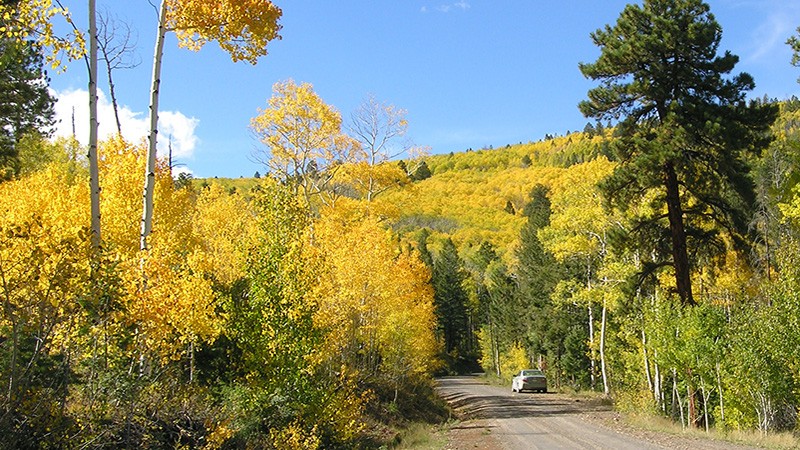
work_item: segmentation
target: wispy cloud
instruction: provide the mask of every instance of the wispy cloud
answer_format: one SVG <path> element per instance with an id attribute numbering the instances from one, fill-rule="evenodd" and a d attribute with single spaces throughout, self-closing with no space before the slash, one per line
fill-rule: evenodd
<path id="1" fill-rule="evenodd" d="M 157 151 L 160 157 L 167 157 L 171 142 L 173 159 L 191 159 L 199 140 L 195 132 L 200 120 L 191 118 L 178 111 L 162 111 L 159 116 L 159 139 Z M 53 95 L 57 100 L 55 107 L 55 114 L 57 121 L 55 136 L 71 136 L 73 132 L 73 119 L 76 138 L 84 145 L 88 145 L 88 90 L 75 90 L 54 91 Z M 120 106 L 119 111 L 122 133 L 127 140 L 137 143 L 149 134 L 149 122 L 147 115 L 141 112 L 136 112 L 125 106 Z M 117 133 L 113 107 L 103 91 L 98 91 L 98 116 L 99 128 L 98 133 L 101 141 Z"/>
<path id="2" fill-rule="evenodd" d="M 793 34 L 795 25 L 791 18 L 779 13 L 772 13 L 767 20 L 754 29 L 752 33 L 753 37 L 752 41 L 753 45 L 746 59 L 756 61 L 769 56 L 778 49 L 786 50 L 784 48 L 787 38 Z"/>
<path id="3" fill-rule="evenodd" d="M 726 0 L 732 8 L 743 10 L 747 10 L 752 21 L 746 46 L 740 54 L 745 61 L 754 62 L 764 62 L 775 59 L 779 53 L 785 53 L 789 51 L 785 43 L 788 38 L 795 33 L 796 28 L 800 23 L 800 2 L 781 0 Z"/>
<path id="4" fill-rule="evenodd" d="M 471 8 L 471 6 L 469 2 L 465 0 L 460 0 L 457 2 L 445 4 L 440 4 L 437 6 L 433 7 L 433 10 L 443 13 L 448 13 L 455 10 L 460 10 L 465 11 Z M 422 13 L 426 13 L 431 10 L 426 6 L 422 6 L 420 10 Z"/>

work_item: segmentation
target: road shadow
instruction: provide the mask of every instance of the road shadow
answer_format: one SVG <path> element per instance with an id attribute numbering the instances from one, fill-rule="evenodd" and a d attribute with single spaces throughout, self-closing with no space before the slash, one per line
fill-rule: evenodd
<path id="1" fill-rule="evenodd" d="M 612 406 L 598 401 L 589 401 L 573 398 L 566 395 L 553 393 L 542 394 L 512 393 L 499 387 L 489 386 L 482 380 L 476 377 L 446 377 L 438 380 L 439 386 L 438 393 L 454 410 L 459 415 L 466 419 L 505 419 L 529 417 L 541 417 L 571 415 L 602 411 L 612 411 Z"/>

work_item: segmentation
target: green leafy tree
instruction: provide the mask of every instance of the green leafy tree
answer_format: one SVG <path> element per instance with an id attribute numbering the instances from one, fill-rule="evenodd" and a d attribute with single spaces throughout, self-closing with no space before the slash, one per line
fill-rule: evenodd
<path id="1" fill-rule="evenodd" d="M 247 258 L 249 286 L 240 296 L 235 296 L 225 310 L 228 316 L 227 335 L 236 347 L 230 368 L 239 372 L 248 382 L 239 384 L 229 392 L 229 401 L 238 418 L 237 428 L 243 437 L 253 437 L 265 432 L 264 423 L 271 429 L 287 428 L 298 419 L 311 426 L 315 414 L 320 414 L 324 389 L 318 381 L 320 377 L 314 364 L 309 363 L 319 348 L 322 336 L 313 323 L 314 304 L 306 297 L 311 288 L 311 263 L 302 254 L 308 214 L 288 190 L 272 183 L 265 183 L 255 192 L 254 206 L 259 218 L 259 228 L 255 246 L 250 251 Z"/>
<path id="2" fill-rule="evenodd" d="M 729 52 L 717 55 L 722 31 L 706 3 L 699 0 L 647 0 L 641 5 L 627 5 L 614 25 L 596 31 L 590 36 L 602 52 L 596 62 L 580 64 L 580 69 L 585 76 L 602 83 L 588 92 L 588 100 L 579 103 L 584 116 L 599 119 L 620 120 L 617 126 L 618 139 L 613 145 L 619 165 L 603 187 L 612 204 L 625 209 L 646 199 L 652 204 L 652 213 L 638 218 L 635 228 L 660 252 L 656 266 L 673 266 L 677 292 L 684 305 L 696 304 L 692 293 L 690 255 L 704 248 L 719 250 L 722 243 L 717 232 L 701 228 L 700 221 L 714 221 L 716 229 L 730 230 L 737 243 L 744 244 L 738 233 L 747 223 L 745 213 L 755 197 L 743 154 L 763 149 L 770 142 L 765 133 L 777 114 L 773 106 L 745 102 L 745 93 L 755 87 L 752 77 L 745 72 L 728 78 L 739 58 Z M 654 190 L 659 194 L 648 198 Z"/>
<path id="3" fill-rule="evenodd" d="M 17 145 L 24 135 L 34 133 L 47 134 L 47 130 L 54 122 L 54 101 L 48 90 L 48 79 L 43 68 L 43 58 L 33 45 L 27 42 L 18 42 L 7 39 L 0 39 L 0 112 L 0 175 L 4 179 L 17 174 L 19 170 L 18 150 Z"/>

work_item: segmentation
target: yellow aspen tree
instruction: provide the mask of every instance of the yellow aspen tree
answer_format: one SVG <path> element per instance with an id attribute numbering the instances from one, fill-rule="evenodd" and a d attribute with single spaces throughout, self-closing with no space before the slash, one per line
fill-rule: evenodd
<path id="1" fill-rule="evenodd" d="M 54 408 L 56 401 L 63 401 L 39 386 L 35 380 L 45 371 L 69 369 L 70 357 L 64 354 L 69 345 L 56 345 L 56 339 L 69 340 L 71 323 L 78 325 L 82 309 L 79 301 L 85 294 L 90 272 L 88 258 L 90 243 L 85 206 L 88 202 L 88 193 L 82 177 L 76 177 L 67 165 L 53 164 L 29 176 L 0 184 L 0 266 L 0 347 L 5 357 L 0 372 L 4 385 L 0 398 L 4 413 L 2 421 L 8 421 L 8 411 L 24 410 L 28 418 L 44 417 L 47 408 Z M 3 428 L 9 430 L 13 428 L 6 422 Z M 58 354 L 66 356 L 59 361 Z"/>
<path id="2" fill-rule="evenodd" d="M 316 251 L 320 252 L 325 268 L 316 289 L 315 296 L 319 305 L 315 320 L 319 327 L 330 332 L 326 341 L 328 360 L 334 367 L 347 366 L 356 376 L 365 378 L 382 373 L 387 375 L 398 385 L 405 379 L 428 373 L 433 367 L 437 348 L 434 333 L 433 293 L 430 283 L 430 271 L 419 259 L 417 255 L 400 252 L 398 243 L 389 231 L 383 229 L 375 218 L 368 217 L 358 221 L 343 220 L 333 214 L 321 219 L 316 226 Z"/>
<path id="3" fill-rule="evenodd" d="M 84 36 L 76 27 L 67 9 L 57 0 L 35 0 L 19 0 L 21 1 L 5 2 L 0 8 L 0 35 L 18 42 L 29 40 L 37 47 L 45 50 L 45 59 L 55 69 L 64 69 L 63 60 L 74 60 L 84 58 L 87 66 L 90 116 L 89 125 L 89 147 L 87 157 L 89 164 L 89 172 L 92 243 L 95 249 L 100 248 L 101 238 L 99 197 L 100 191 L 97 154 L 98 130 L 97 107 L 97 44 L 95 0 L 89 0 L 88 8 L 89 22 L 89 51 L 87 56 Z M 62 17 L 73 30 L 72 34 L 60 36 L 55 33 L 53 23 L 54 17 Z"/>
<path id="4" fill-rule="evenodd" d="M 143 193 L 143 204 L 140 237 L 140 250 L 148 249 L 147 239 L 152 230 L 153 206 L 153 192 L 155 181 L 156 151 L 158 127 L 158 109 L 164 41 L 167 32 L 175 32 L 181 47 L 196 51 L 209 41 L 217 41 L 222 49 L 229 53 L 233 61 L 245 60 L 255 65 L 259 57 L 266 55 L 268 42 L 279 38 L 281 10 L 269 0 L 162 0 L 159 9 L 157 34 L 154 51 L 150 105 L 150 124 L 149 143 Z"/>
<path id="5" fill-rule="evenodd" d="M 139 330 L 139 350 L 142 354 L 151 352 L 165 361 L 178 357 L 184 351 L 191 353 L 195 343 L 214 339 L 219 332 L 219 320 L 215 311 L 217 298 L 205 273 L 194 269 L 193 264 L 206 256 L 200 255 L 202 238 L 196 234 L 194 221 L 195 215 L 193 198 L 188 190 L 175 190 L 166 162 L 159 160 L 155 187 L 156 201 L 165 211 L 156 218 L 158 232 L 153 234 L 150 251 L 142 255 L 138 247 L 137 218 L 141 206 L 135 181 L 144 168 L 148 148 L 143 144 L 133 145 L 116 136 L 100 145 L 101 173 L 105 181 L 102 200 L 103 222 L 108 249 L 119 262 L 127 293 L 124 303 L 128 313 L 125 319 Z M 147 290 L 141 288 L 142 275 L 148 280 Z"/>
<path id="6" fill-rule="evenodd" d="M 251 119 L 251 129 L 266 148 L 258 150 L 254 155 L 255 159 L 264 164 L 277 176 L 291 185 L 295 194 L 301 196 L 309 206 L 313 197 L 319 197 L 323 203 L 330 204 L 336 193 L 328 190 L 332 181 L 344 163 L 352 162 L 360 150 L 357 142 L 342 133 L 342 121 L 340 113 L 315 93 L 310 83 L 297 84 L 292 80 L 275 83 L 272 96 L 268 101 L 268 108 L 260 109 L 258 115 Z"/>
<path id="7" fill-rule="evenodd" d="M 81 58 L 85 55 L 85 40 L 82 34 L 76 31 L 72 34 L 60 36 L 56 33 L 53 22 L 57 17 L 61 17 L 75 30 L 74 24 L 67 8 L 62 7 L 60 1 L 46 0 L 20 0 L 0 3 L 0 35 L 19 42 L 31 40 L 39 47 L 48 50 L 44 53 L 46 61 L 55 69 L 63 69 L 64 60 L 75 60 Z"/>
<path id="8" fill-rule="evenodd" d="M 620 220 L 605 210 L 597 184 L 613 171 L 614 164 L 603 157 L 592 161 L 570 167 L 553 183 L 551 197 L 552 213 L 549 226 L 542 229 L 539 234 L 543 243 L 559 261 L 571 259 L 584 266 L 585 274 L 585 286 L 572 292 L 573 300 L 586 304 L 589 310 L 589 329 L 593 331 L 592 303 L 602 304 L 600 339 L 598 345 L 601 372 L 605 395 L 611 395 L 607 370 L 605 348 L 607 317 L 607 311 L 613 296 L 609 294 L 609 288 L 616 283 L 608 276 L 610 264 L 607 258 L 609 254 L 608 233 L 615 227 L 621 226 Z M 590 344 L 594 355 L 594 335 L 590 332 Z"/>
<path id="9" fill-rule="evenodd" d="M 191 257 L 190 265 L 196 270 L 214 277 L 219 282 L 228 286 L 245 276 L 246 258 L 251 239 L 255 232 L 255 217 L 245 199 L 238 193 L 229 194 L 219 183 L 213 183 L 201 192 L 196 204 L 192 221 L 194 232 L 201 243 Z"/>

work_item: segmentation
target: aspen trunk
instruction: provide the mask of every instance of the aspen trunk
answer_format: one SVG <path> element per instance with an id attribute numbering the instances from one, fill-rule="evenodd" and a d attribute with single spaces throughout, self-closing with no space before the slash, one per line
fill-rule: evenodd
<path id="1" fill-rule="evenodd" d="M 98 145 L 97 76 L 98 49 L 96 19 L 96 0 L 89 0 L 89 40 L 90 44 L 89 53 L 89 109 L 90 119 L 88 159 L 90 180 L 91 236 L 92 247 L 96 250 L 100 248 L 101 237 L 100 210 L 100 197 L 99 174 L 97 149 Z"/>
<path id="2" fill-rule="evenodd" d="M 655 390 L 650 369 L 648 356 L 647 349 L 647 344 L 645 331 L 643 326 L 641 331 L 642 341 L 643 359 L 643 363 L 646 379 L 648 386 L 648 390 L 653 393 L 655 398 Z"/>
<path id="3" fill-rule="evenodd" d="M 158 30 L 154 53 L 150 109 L 150 128 L 148 154 L 145 172 L 145 179 L 143 193 L 143 212 L 140 239 L 140 250 L 147 250 L 147 239 L 152 230 L 153 202 L 156 162 L 156 151 L 158 128 L 158 107 L 160 83 L 160 77 L 166 28 L 166 20 L 167 4 L 166 0 L 162 0 L 160 9 Z"/>
<path id="4" fill-rule="evenodd" d="M 695 394 L 696 394 L 693 383 L 692 379 L 693 377 L 691 369 L 687 369 L 687 376 L 686 380 L 687 384 L 686 388 L 687 392 L 687 412 L 688 410 L 687 424 L 693 427 L 697 426 L 697 408 Z"/>
<path id="5" fill-rule="evenodd" d="M 596 375 L 595 358 L 594 333 L 592 308 L 590 303 L 588 307 L 588 329 L 589 333 L 590 353 L 590 373 L 591 387 L 594 391 L 596 384 L 596 380 L 595 373 Z"/>
<path id="6" fill-rule="evenodd" d="M 660 369 L 659 365 L 657 361 L 657 352 L 654 352 L 654 397 L 657 404 L 660 409 L 664 412 L 666 412 L 666 406 L 664 402 L 663 381 L 661 376 Z"/>
<path id="7" fill-rule="evenodd" d="M 719 394 L 720 414 L 721 420 L 724 424 L 725 418 L 725 414 L 723 398 L 723 393 L 721 381 L 720 368 L 720 364 L 719 362 L 716 363 L 717 389 Z"/>
<path id="8" fill-rule="evenodd" d="M 604 298 L 603 302 L 601 320 L 600 345 L 599 352 L 600 350 L 600 355 L 601 371 L 603 384 L 604 394 L 606 397 L 610 396 L 610 388 L 607 374 L 605 356 L 605 334 L 606 328 L 607 306 Z"/>

